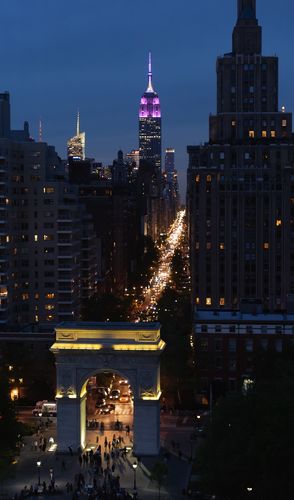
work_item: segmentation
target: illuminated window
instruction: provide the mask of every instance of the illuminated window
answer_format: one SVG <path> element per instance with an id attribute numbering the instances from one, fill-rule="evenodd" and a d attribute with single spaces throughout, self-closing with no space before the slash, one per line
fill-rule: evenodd
<path id="1" fill-rule="evenodd" d="M 211 175 L 207 175 L 206 177 L 206 181 L 209 182 L 211 182 L 212 178 L 211 179 Z"/>
<path id="2" fill-rule="evenodd" d="M 38 315 L 35 315 L 35 322 L 38 322 L 39 320 L 39 319 Z"/>
<path id="3" fill-rule="evenodd" d="M 263 246 L 264 249 L 269 249 L 269 243 L 267 242 L 265 242 Z"/>
<path id="4" fill-rule="evenodd" d="M 200 176 L 198 173 L 195 178 L 195 182 L 198 182 L 196 183 L 200 182 Z"/>
<path id="5" fill-rule="evenodd" d="M 52 304 L 46 304 L 45 307 L 46 310 L 54 310 L 55 308 L 56 307 Z"/>
<path id="6" fill-rule="evenodd" d="M 55 296 L 55 294 L 53 293 L 47 293 L 46 296 L 47 299 L 53 299 Z"/>
<path id="7" fill-rule="evenodd" d="M 44 187 L 43 190 L 43 192 L 47 194 L 50 193 L 54 193 L 54 187 Z"/>
<path id="8" fill-rule="evenodd" d="M 282 127 L 287 127 L 287 120 L 283 119 L 282 122 Z"/>
<path id="9" fill-rule="evenodd" d="M 219 304 L 221 305 L 219 306 L 224 306 L 225 304 L 225 298 L 220 298 Z"/>
<path id="10" fill-rule="evenodd" d="M 199 250 L 200 246 L 199 242 L 196 242 L 196 250 Z"/>
<path id="11" fill-rule="evenodd" d="M 236 121 L 234 120 L 233 119 L 231 123 L 232 127 L 235 127 L 236 125 Z"/>
<path id="12" fill-rule="evenodd" d="M 206 245 L 206 249 L 209 250 L 210 250 L 212 245 L 211 246 L 211 242 L 207 242 Z"/>
<path id="13" fill-rule="evenodd" d="M 264 130 L 262 132 L 262 137 L 265 138 L 267 137 L 267 132 L 268 131 Z"/>
<path id="14" fill-rule="evenodd" d="M 206 305 L 210 306 L 212 302 L 211 297 L 206 297 Z"/>
<path id="15" fill-rule="evenodd" d="M 6 242 L 8 243 L 10 240 L 9 236 L 6 236 Z"/>
<path id="16" fill-rule="evenodd" d="M 50 241 L 54 240 L 54 235 L 48 235 L 44 234 L 43 237 L 44 241 Z"/>
<path id="17" fill-rule="evenodd" d="M 3 298 L 7 297 L 8 293 L 7 288 L 8 287 L 2 286 L 0 288 L 0 297 Z"/>
<path id="18" fill-rule="evenodd" d="M 224 250 L 225 248 L 225 244 L 224 243 L 220 243 L 219 248 L 221 249 L 219 250 Z"/>
<path id="19" fill-rule="evenodd" d="M 35 293 L 35 299 L 39 299 L 39 293 Z"/>
<path id="20" fill-rule="evenodd" d="M 24 300 L 28 300 L 29 298 L 29 294 L 28 293 L 24 293 L 23 292 L 22 297 L 23 302 Z"/>
<path id="21" fill-rule="evenodd" d="M 46 320 L 48 321 L 52 321 L 54 318 L 54 316 L 50 314 L 51 315 L 47 315 Z"/>
<path id="22" fill-rule="evenodd" d="M 282 223 L 281 219 L 277 219 L 276 222 L 276 226 L 279 227 L 283 224 Z"/>
<path id="23" fill-rule="evenodd" d="M 198 297 L 196 297 L 196 304 L 199 304 L 200 302 L 200 298 Z"/>
<path id="24" fill-rule="evenodd" d="M 274 138 L 276 137 L 276 131 L 272 130 L 271 131 L 271 137 Z"/>
<path id="25" fill-rule="evenodd" d="M 255 133 L 254 130 L 250 130 L 249 133 L 249 138 L 254 138 L 255 137 Z"/>
<path id="26" fill-rule="evenodd" d="M 38 236 L 36 233 L 34 236 L 34 241 L 37 242 L 38 240 Z"/>

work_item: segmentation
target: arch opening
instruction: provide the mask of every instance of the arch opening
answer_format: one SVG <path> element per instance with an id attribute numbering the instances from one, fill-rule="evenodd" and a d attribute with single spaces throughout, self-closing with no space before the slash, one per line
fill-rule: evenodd
<path id="1" fill-rule="evenodd" d="M 132 448 L 133 438 L 134 408 L 134 389 L 125 375 L 119 372 L 111 369 L 105 369 L 101 370 L 97 370 L 88 377 L 82 386 L 80 394 L 81 402 L 81 441 L 86 448 L 93 448 L 100 444 L 101 436 L 112 439 L 114 434 L 118 437 L 123 435 L 123 444 Z"/>

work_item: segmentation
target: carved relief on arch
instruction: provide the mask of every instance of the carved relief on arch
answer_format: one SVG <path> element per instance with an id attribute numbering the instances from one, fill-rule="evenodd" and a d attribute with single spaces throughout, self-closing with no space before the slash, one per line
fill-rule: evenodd
<path id="1" fill-rule="evenodd" d="M 72 368 L 68 367 L 61 367 L 58 371 L 57 391 L 59 395 L 66 397 L 72 396 L 76 395 L 75 382 L 74 372 Z"/>
<path id="2" fill-rule="evenodd" d="M 140 397 L 155 397 L 157 394 L 156 380 L 154 371 L 150 369 L 144 369 L 146 370 L 141 370 L 139 374 L 139 385 Z"/>

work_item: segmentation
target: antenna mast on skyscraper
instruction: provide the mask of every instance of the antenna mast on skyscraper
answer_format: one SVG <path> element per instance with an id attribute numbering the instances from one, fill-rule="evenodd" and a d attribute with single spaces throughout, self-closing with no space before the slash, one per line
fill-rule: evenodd
<path id="1" fill-rule="evenodd" d="M 149 52 L 149 56 L 148 73 L 148 83 L 147 92 L 154 92 L 153 86 L 152 83 L 152 56 L 151 52 Z"/>
<path id="2" fill-rule="evenodd" d="M 77 115 L 77 130 L 76 135 L 79 136 L 80 134 L 80 113 L 78 108 Z"/>
<path id="3" fill-rule="evenodd" d="M 40 117 L 39 124 L 39 142 L 42 142 L 43 140 L 43 134 L 42 125 L 42 121 Z"/>

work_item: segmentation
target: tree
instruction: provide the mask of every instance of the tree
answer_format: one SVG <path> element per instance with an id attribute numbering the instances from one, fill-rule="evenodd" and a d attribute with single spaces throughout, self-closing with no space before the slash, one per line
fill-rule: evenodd
<path id="1" fill-rule="evenodd" d="M 264 360 L 260 360 L 255 382 L 251 390 L 246 394 L 240 394 L 223 398 L 215 407 L 211 424 L 208 429 L 207 438 L 199 453 L 199 460 L 198 464 L 205 488 L 225 499 L 239 500 L 248 496 L 247 487 L 253 488 L 250 493 L 251 499 L 266 500 L 274 500 L 281 498 L 288 500 L 293 499 L 294 479 L 292 469 L 294 458 L 294 402 L 293 398 L 294 388 L 294 355 L 289 353 L 281 357 L 274 356 L 270 353 Z M 269 360 L 271 360 L 271 369 L 269 370 Z"/>
<path id="2" fill-rule="evenodd" d="M 191 333 L 191 325 L 190 302 L 188 295 L 182 294 L 173 288 L 166 288 L 161 297 L 158 303 L 158 319 L 162 326 L 161 335 L 167 345 L 162 357 L 162 387 L 165 395 L 173 395 L 177 405 L 187 407 L 194 404 L 192 394 L 192 386 L 190 390 L 191 371 L 190 361 L 192 354 L 189 342 L 189 337 Z M 188 394 L 186 400 L 184 393 Z"/>
<path id="3" fill-rule="evenodd" d="M 83 305 L 82 316 L 83 321 L 95 321 L 99 322 L 110 321 L 127 321 L 128 319 L 130 308 L 130 300 L 127 298 L 122 298 L 115 295 L 111 293 L 107 293 L 99 297 L 98 295 L 86 300 Z"/>
<path id="4" fill-rule="evenodd" d="M 156 265 L 159 256 L 159 252 L 150 236 L 143 236 L 138 240 L 137 251 L 138 260 L 136 268 L 134 272 L 130 278 L 130 282 L 131 286 L 145 286 L 148 284 L 152 274 L 152 267 Z"/>
<path id="5" fill-rule="evenodd" d="M 1 458 L 5 460 L 13 450 L 15 450 L 18 437 L 18 432 L 19 428 L 15 413 L 14 404 L 10 398 L 9 375 L 8 370 L 6 366 L 1 366 L 0 369 L 0 437 L 1 435 L 0 444 Z"/>
<path id="6" fill-rule="evenodd" d="M 161 489 L 164 483 L 164 481 L 167 475 L 168 470 L 167 466 L 164 462 L 160 461 L 157 461 L 154 465 L 151 471 L 151 475 L 150 478 L 153 482 L 153 480 L 157 483 L 158 489 L 158 498 L 160 498 Z"/>

